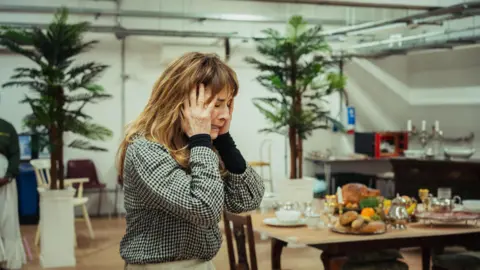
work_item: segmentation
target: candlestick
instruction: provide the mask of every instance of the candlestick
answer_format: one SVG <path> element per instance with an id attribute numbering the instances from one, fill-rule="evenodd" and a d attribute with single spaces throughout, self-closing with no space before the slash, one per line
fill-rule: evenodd
<path id="1" fill-rule="evenodd" d="M 407 131 L 410 131 L 408 132 L 412 131 L 412 122 L 413 121 L 409 120 L 407 122 Z"/>
<path id="2" fill-rule="evenodd" d="M 441 130 L 439 128 L 439 122 L 437 119 L 435 122 L 435 131 L 439 132 L 437 131 Z"/>
<path id="3" fill-rule="evenodd" d="M 426 129 L 426 121 L 424 120 L 422 120 L 422 131 L 425 131 Z"/>

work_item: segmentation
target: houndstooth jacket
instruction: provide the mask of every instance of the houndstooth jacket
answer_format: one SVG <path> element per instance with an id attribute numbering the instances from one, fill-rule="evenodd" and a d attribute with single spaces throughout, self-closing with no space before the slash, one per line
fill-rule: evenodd
<path id="1" fill-rule="evenodd" d="M 264 187 L 262 179 L 249 165 L 243 174 L 228 173 L 223 180 L 219 170 L 219 159 L 217 155 L 211 148 L 203 146 L 196 146 L 191 149 L 190 160 L 190 174 L 183 170 L 163 146 L 140 137 L 134 140 L 127 148 L 123 173 L 127 227 L 126 232 L 120 244 L 120 254 L 127 264 L 147 264 L 197 259 L 208 261 L 216 255 L 221 245 L 222 236 L 218 225 L 221 219 L 223 209 L 236 213 L 250 211 L 259 207 L 264 193 Z"/>

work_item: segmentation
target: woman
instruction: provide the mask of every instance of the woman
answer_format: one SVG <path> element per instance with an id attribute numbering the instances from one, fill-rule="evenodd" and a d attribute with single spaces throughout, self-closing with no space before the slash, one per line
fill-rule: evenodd
<path id="1" fill-rule="evenodd" d="M 0 118 L 0 269 L 21 269 L 26 260 L 20 229 L 18 214 L 18 203 L 17 188 L 15 178 L 19 172 L 20 154 L 18 138 L 18 134 L 12 124 Z"/>
<path id="2" fill-rule="evenodd" d="M 264 191 L 263 181 L 255 171 L 247 165 L 228 132 L 232 117 L 234 98 L 238 91 L 238 84 L 235 72 L 213 54 L 187 53 L 169 65 L 155 84 L 149 101 L 141 114 L 130 126 L 120 147 L 118 164 L 124 182 L 127 229 L 120 245 L 120 253 L 126 264 L 126 269 L 190 269 L 207 270 L 214 269 L 211 259 L 216 255 L 221 245 L 222 238 L 218 224 L 223 210 L 238 213 L 254 210 L 259 207 Z"/>

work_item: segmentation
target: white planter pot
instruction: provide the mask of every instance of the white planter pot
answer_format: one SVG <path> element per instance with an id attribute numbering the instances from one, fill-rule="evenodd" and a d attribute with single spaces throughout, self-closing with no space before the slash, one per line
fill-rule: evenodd
<path id="1" fill-rule="evenodd" d="M 42 188 L 38 188 L 40 196 L 40 263 L 43 268 L 64 267 L 73 267 L 76 265 L 75 250 L 75 225 L 73 201 L 75 190 L 71 188 L 63 190 L 51 190 Z"/>

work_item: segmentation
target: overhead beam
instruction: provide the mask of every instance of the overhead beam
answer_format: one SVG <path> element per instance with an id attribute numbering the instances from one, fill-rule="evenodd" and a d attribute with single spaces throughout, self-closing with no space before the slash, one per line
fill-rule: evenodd
<path id="1" fill-rule="evenodd" d="M 342 28 L 334 29 L 330 31 L 325 31 L 324 34 L 327 35 L 343 35 L 352 32 L 369 29 L 381 27 L 398 23 L 415 24 L 419 21 L 420 22 L 425 19 L 439 16 L 454 15 L 443 19 L 446 20 L 461 17 L 465 17 L 477 15 L 479 14 L 480 6 L 480 1 L 477 0 L 440 8 L 433 10 L 419 13 L 403 17 L 386 20 L 370 22 L 362 24 L 358 24 Z M 441 22 L 442 20 L 438 20 L 436 21 Z"/>
<path id="2" fill-rule="evenodd" d="M 195 13 L 172 12 L 145 10 L 126 10 L 122 9 L 118 10 L 108 9 L 89 8 L 67 7 L 70 14 L 79 15 L 99 17 L 122 17 L 160 19 L 176 19 L 200 21 L 208 20 L 213 21 L 251 22 L 260 23 L 286 23 L 288 18 L 279 16 L 275 17 L 269 16 L 257 16 L 246 14 L 217 14 Z M 59 7 L 53 6 L 38 6 L 30 5 L 26 6 L 4 5 L 0 5 L 0 12 L 13 13 L 49 14 L 53 14 L 57 11 Z M 310 18 L 304 18 L 304 20 L 311 24 L 326 25 L 346 25 L 345 19 L 332 19 Z M 369 21 L 361 20 L 357 23 L 365 23 Z"/>
<path id="3" fill-rule="evenodd" d="M 345 1 L 339 0 L 279 0 L 229 0 L 232 1 L 252 1 L 261 2 L 284 3 L 309 4 L 319 5 L 338 6 L 356 7 L 371 8 L 378 8 L 414 10 L 429 10 L 439 8 L 442 6 L 436 5 L 427 5 L 415 4 L 414 1 L 397 1 L 386 3 L 388 1 L 376 1 L 354 0 L 347 0 Z"/>

